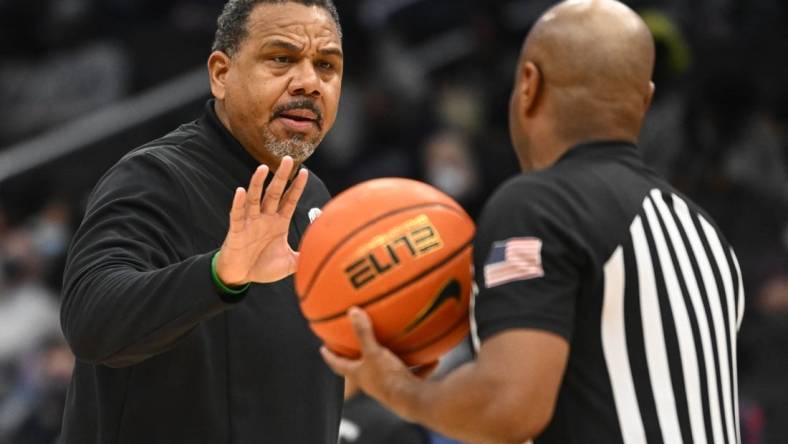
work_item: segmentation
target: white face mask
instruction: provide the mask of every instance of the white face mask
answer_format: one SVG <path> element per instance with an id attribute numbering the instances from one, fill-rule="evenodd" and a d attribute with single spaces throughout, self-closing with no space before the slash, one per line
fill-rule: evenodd
<path id="1" fill-rule="evenodd" d="M 466 196 L 470 190 L 471 184 L 468 179 L 468 175 L 454 167 L 448 166 L 438 166 L 431 169 L 427 173 L 427 180 L 432 184 L 452 197 L 456 199 L 460 199 Z"/>

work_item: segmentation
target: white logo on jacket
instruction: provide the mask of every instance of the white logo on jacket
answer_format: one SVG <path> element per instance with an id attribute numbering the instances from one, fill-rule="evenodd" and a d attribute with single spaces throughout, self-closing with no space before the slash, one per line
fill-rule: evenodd
<path id="1" fill-rule="evenodd" d="M 311 224 L 312 223 L 320 216 L 322 212 L 320 208 L 313 208 L 309 210 L 308 215 L 310 223 Z"/>
<path id="2" fill-rule="evenodd" d="M 339 434 L 339 441 L 342 442 L 346 441 L 349 442 L 354 442 L 358 440 L 361 434 L 361 431 L 359 426 L 346 418 L 342 418 L 340 423 Z"/>

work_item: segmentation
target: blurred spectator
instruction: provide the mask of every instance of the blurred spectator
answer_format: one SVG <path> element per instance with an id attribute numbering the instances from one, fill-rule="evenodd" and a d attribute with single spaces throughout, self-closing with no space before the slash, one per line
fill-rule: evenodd
<path id="1" fill-rule="evenodd" d="M 423 173 L 426 181 L 443 191 L 458 202 L 472 214 L 476 213 L 483 197 L 480 190 L 481 182 L 477 163 L 473 157 L 469 138 L 456 131 L 439 131 L 428 139 L 423 150 Z"/>
<path id="2" fill-rule="evenodd" d="M 759 291 L 750 297 L 750 321 L 747 325 L 748 333 L 742 344 L 747 360 L 741 365 L 746 368 L 748 377 L 742 381 L 741 387 L 742 397 L 748 399 L 754 412 L 760 413 L 761 421 L 754 421 L 752 416 L 742 424 L 755 442 L 772 443 L 782 443 L 788 441 L 788 424 L 785 420 L 788 416 L 788 383 L 785 378 L 788 367 L 788 349 L 785 345 L 788 334 L 788 267 L 784 266 L 765 278 Z"/>
<path id="3" fill-rule="evenodd" d="M 72 208 L 68 201 L 61 199 L 54 199 L 49 201 L 29 223 L 30 234 L 33 241 L 33 247 L 42 260 L 41 275 L 42 282 L 55 293 L 59 293 L 61 285 L 63 271 L 65 264 L 66 249 L 73 229 Z"/>
<path id="4" fill-rule="evenodd" d="M 7 438 L 9 443 L 20 444 L 26 443 L 47 444 L 52 443 L 59 429 L 59 414 L 51 420 L 53 412 L 61 412 L 65 393 L 65 385 L 70 375 L 69 367 L 62 364 L 64 352 L 68 358 L 70 353 L 61 336 L 59 324 L 59 314 L 55 295 L 44 286 L 41 275 L 44 259 L 36 248 L 35 239 L 29 230 L 15 228 L 2 238 L 0 245 L 0 271 L 2 275 L 0 291 L 0 442 Z M 37 433 L 49 429 L 44 440 L 25 441 L 16 434 L 29 427 L 29 433 Z M 28 422 L 35 417 L 43 421 L 40 425 L 33 425 Z M 50 421 L 44 421 L 44 417 L 49 417 Z"/>
<path id="5" fill-rule="evenodd" d="M 765 422 L 763 410 L 760 406 L 742 398 L 740 407 L 741 425 L 741 444 L 764 444 L 763 430 Z"/>
<path id="6" fill-rule="evenodd" d="M 62 337 L 54 335 L 47 339 L 40 350 L 32 352 L 21 363 L 22 377 L 0 408 L 0 443 L 4 434 L 12 444 L 53 444 L 59 434 L 67 388 L 74 365 L 74 357 Z"/>
<path id="7" fill-rule="evenodd" d="M 4 240 L 0 254 L 2 258 L 3 288 L 0 294 L 0 365 L 12 363 L 27 351 L 32 349 L 45 338 L 60 331 L 59 322 L 59 314 L 55 295 L 43 286 L 41 277 L 42 259 L 35 250 L 34 241 L 30 233 L 24 230 L 14 230 Z"/>

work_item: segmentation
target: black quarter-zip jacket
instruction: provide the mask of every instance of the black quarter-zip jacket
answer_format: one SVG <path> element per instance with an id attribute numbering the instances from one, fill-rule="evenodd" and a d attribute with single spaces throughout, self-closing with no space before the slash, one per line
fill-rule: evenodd
<path id="1" fill-rule="evenodd" d="M 247 186 L 258 164 L 220 123 L 210 100 L 203 117 L 129 153 L 103 176 L 90 196 L 84 219 L 71 245 L 65 274 L 61 318 L 64 333 L 78 360 L 68 392 L 60 444 L 150 444 L 163 443 L 214 444 L 261 443 L 327 444 L 336 442 L 342 402 L 342 380 L 331 373 L 318 354 L 320 344 L 300 312 L 291 276 L 273 284 L 253 284 L 245 295 L 222 295 L 211 282 L 210 260 L 225 238 L 234 189 Z M 330 197 L 325 185 L 312 173 L 290 225 L 289 241 L 294 250 L 310 221 L 309 210 L 322 207 Z"/>

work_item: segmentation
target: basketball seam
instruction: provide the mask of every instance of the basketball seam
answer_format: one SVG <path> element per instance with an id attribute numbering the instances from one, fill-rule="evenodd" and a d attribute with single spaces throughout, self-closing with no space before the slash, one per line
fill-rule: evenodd
<path id="1" fill-rule="evenodd" d="M 463 245 L 444 259 L 410 279 L 402 283 L 398 286 L 379 295 L 369 299 L 359 304 L 353 305 L 363 308 L 381 300 L 405 288 L 414 282 L 418 281 L 458 256 L 472 246 L 473 236 L 471 239 L 462 244 Z M 310 323 L 322 323 L 336 319 L 346 314 L 346 309 L 333 314 L 319 318 L 307 318 Z"/>
<path id="2" fill-rule="evenodd" d="M 469 310 L 465 309 L 463 316 L 459 317 L 449 328 L 444 331 L 439 335 L 430 339 L 429 341 L 414 348 L 402 349 L 397 349 L 396 352 L 398 355 L 414 353 L 422 350 L 430 346 L 443 339 L 456 330 L 464 322 L 468 322 Z"/>
<path id="3" fill-rule="evenodd" d="M 387 217 L 415 209 L 429 207 L 439 207 L 451 210 L 461 215 L 468 215 L 455 207 L 437 203 L 427 203 L 403 208 L 402 208 L 385 213 L 371 220 L 360 226 L 350 233 L 338 241 L 325 257 L 321 261 L 315 270 L 304 292 L 304 296 L 298 298 L 301 304 L 308 298 L 312 288 L 320 275 L 324 267 L 340 248 L 359 231 L 368 227 Z"/>

